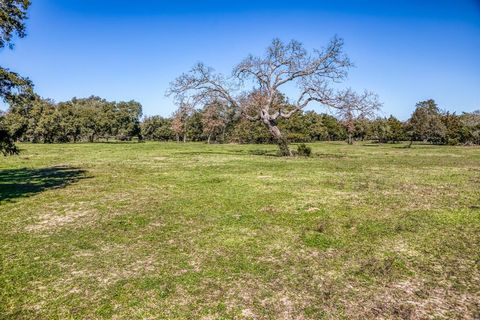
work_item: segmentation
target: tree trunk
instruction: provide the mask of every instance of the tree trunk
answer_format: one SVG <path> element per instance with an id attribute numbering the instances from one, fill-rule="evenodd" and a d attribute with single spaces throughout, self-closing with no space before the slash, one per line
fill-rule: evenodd
<path id="1" fill-rule="evenodd" d="M 351 132 L 349 135 L 348 133 L 348 144 L 351 145 L 353 144 L 353 140 Z"/>
<path id="2" fill-rule="evenodd" d="M 183 142 L 186 143 L 187 141 L 187 136 L 185 133 L 183 136 Z"/>
<path id="3" fill-rule="evenodd" d="M 273 121 L 268 120 L 263 122 L 266 123 L 266 124 L 269 131 L 274 138 L 279 148 L 279 152 L 281 156 L 292 156 L 292 154 L 288 146 L 288 142 L 287 141 L 283 136 L 281 132 L 274 121 Z"/>
<path id="4" fill-rule="evenodd" d="M 210 144 L 211 136 L 211 134 L 208 135 L 207 144 Z"/>

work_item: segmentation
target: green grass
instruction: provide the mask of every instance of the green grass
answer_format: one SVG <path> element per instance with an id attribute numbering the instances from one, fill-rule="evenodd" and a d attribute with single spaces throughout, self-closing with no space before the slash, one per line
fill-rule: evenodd
<path id="1" fill-rule="evenodd" d="M 21 144 L 21 156 L 0 159 L 0 319 L 258 319 L 473 318 L 480 316 L 480 148 L 454 147 L 381 145 L 330 143 L 312 144 L 314 156 L 310 158 L 275 158 L 275 147 L 263 145 L 220 145 L 161 143 L 99 143 L 93 144 L 42 145 Z"/>

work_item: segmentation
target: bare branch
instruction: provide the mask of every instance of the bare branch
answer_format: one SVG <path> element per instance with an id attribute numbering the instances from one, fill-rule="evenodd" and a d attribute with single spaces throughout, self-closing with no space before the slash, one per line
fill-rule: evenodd
<path id="1" fill-rule="evenodd" d="M 173 81 L 170 85 L 170 87 L 166 94 L 168 96 L 173 96 L 176 103 L 188 102 L 194 106 L 202 103 L 205 104 L 215 101 L 224 101 L 235 106 L 237 105 L 236 100 L 230 95 L 233 90 L 233 84 L 229 83 L 221 74 L 215 74 L 213 69 L 202 64 L 203 63 L 198 63 L 188 73 L 184 73 Z"/>

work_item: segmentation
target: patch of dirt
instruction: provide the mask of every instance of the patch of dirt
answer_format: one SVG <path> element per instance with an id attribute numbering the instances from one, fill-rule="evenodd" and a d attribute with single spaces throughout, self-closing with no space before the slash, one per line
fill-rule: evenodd
<path id="1" fill-rule="evenodd" d="M 47 231 L 52 230 L 70 225 L 77 224 L 80 220 L 85 220 L 84 218 L 95 215 L 95 212 L 91 210 L 86 210 L 78 209 L 76 210 L 67 210 L 62 213 L 57 213 L 53 212 L 40 216 L 40 221 L 39 221 L 32 225 L 28 225 L 26 228 L 26 231 L 31 232 L 36 232 Z M 82 226 L 83 224 L 84 221 L 82 221 Z"/>
<path id="2" fill-rule="evenodd" d="M 452 290 L 447 290 L 443 288 L 428 288 L 423 282 L 416 280 L 407 280 L 390 285 L 379 289 L 374 295 L 370 295 L 359 301 L 359 299 L 349 300 L 344 300 L 348 317 L 351 319 L 368 319 L 372 318 L 379 319 L 471 319 L 478 319 L 478 312 L 480 305 L 480 294 L 472 295 L 460 294 Z"/>

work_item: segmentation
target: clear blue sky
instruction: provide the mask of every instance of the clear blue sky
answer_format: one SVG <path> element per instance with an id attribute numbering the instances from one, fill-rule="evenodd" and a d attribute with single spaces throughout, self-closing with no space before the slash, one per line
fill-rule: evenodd
<path id="1" fill-rule="evenodd" d="M 433 98 L 444 108 L 459 112 L 480 109 L 480 4 L 479 0 L 393 1 L 330 0 L 326 1 L 211 1 L 32 0 L 28 23 L 28 36 L 16 42 L 16 49 L 0 51 L 0 64 L 30 77 L 34 81 L 38 94 L 58 101 L 95 94 L 113 100 L 136 100 L 141 102 L 147 115 L 170 115 L 175 107 L 164 95 L 170 81 L 197 62 L 202 61 L 222 72 L 229 72 L 233 66 L 249 53 L 260 54 L 275 36 L 285 40 L 296 39 L 304 43 L 307 48 L 321 48 L 335 33 L 345 39 L 347 53 L 356 65 L 345 85 L 359 90 L 367 88 L 378 93 L 384 104 L 384 115 L 393 114 L 402 119 L 407 119 L 417 101 Z"/>

